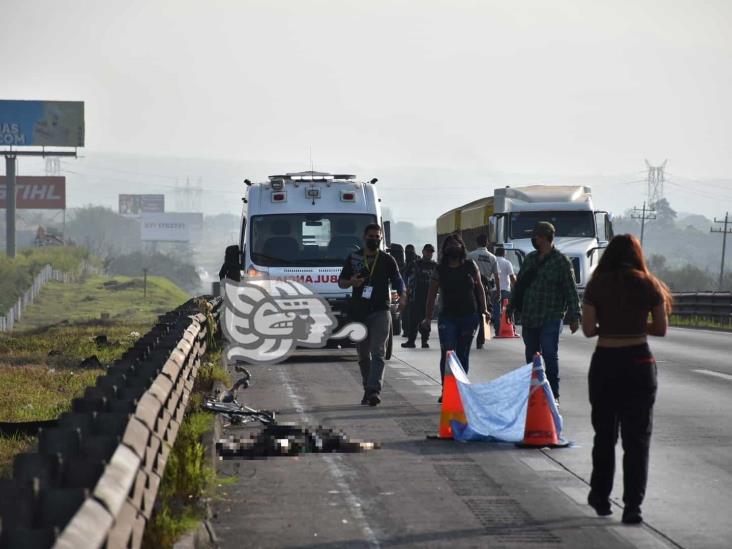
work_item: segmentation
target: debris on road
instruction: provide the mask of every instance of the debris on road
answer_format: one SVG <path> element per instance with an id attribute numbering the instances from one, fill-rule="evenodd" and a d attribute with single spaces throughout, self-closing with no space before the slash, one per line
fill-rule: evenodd
<path id="1" fill-rule="evenodd" d="M 242 438 L 230 437 L 226 439 L 220 439 L 216 444 L 217 453 L 221 459 L 263 459 L 268 457 L 285 456 L 293 456 L 312 453 L 356 453 L 380 448 L 380 443 L 351 440 L 345 433 L 320 426 L 315 429 L 300 427 L 294 424 L 278 424 L 267 426 L 259 432 L 249 438 Z"/>

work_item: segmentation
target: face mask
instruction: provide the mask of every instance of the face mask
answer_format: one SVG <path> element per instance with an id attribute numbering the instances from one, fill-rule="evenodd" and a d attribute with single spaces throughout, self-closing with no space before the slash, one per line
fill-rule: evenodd
<path id="1" fill-rule="evenodd" d="M 370 250 L 373 251 L 377 250 L 380 242 L 380 239 L 370 238 L 365 240 L 366 247 Z"/>
<path id="2" fill-rule="evenodd" d="M 445 256 L 449 259 L 459 259 L 461 255 L 461 247 L 451 246 L 445 249 Z"/>

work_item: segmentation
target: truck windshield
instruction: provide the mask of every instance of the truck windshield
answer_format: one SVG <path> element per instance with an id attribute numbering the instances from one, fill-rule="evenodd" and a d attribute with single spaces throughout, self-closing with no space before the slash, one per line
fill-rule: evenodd
<path id="1" fill-rule="evenodd" d="M 525 238 L 530 238 L 534 227 L 539 221 L 548 221 L 554 225 L 556 232 L 555 237 L 595 237 L 595 225 L 593 211 L 531 211 L 529 212 L 515 212 L 510 214 L 510 237 L 514 239 Z"/>
<path id="2" fill-rule="evenodd" d="M 363 231 L 368 224 L 377 222 L 376 216 L 363 214 L 313 213 L 253 216 L 251 220 L 250 242 L 251 258 L 256 265 L 267 266 L 341 266 L 348 254 L 361 247 Z"/>

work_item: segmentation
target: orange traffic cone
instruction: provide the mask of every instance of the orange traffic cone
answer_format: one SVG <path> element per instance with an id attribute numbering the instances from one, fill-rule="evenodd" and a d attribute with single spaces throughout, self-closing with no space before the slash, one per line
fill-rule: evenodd
<path id="1" fill-rule="evenodd" d="M 515 328 L 508 316 L 506 311 L 508 303 L 508 299 L 504 298 L 502 302 L 500 322 L 499 325 L 499 330 L 495 337 L 498 338 L 516 338 L 521 337 L 516 334 Z"/>
<path id="2" fill-rule="evenodd" d="M 544 385 L 547 383 L 544 371 L 544 366 L 540 355 L 538 352 L 534 358 L 526 420 L 523 443 L 517 444 L 522 447 L 566 447 L 571 443 L 561 438 L 561 434 L 558 430 Z"/>
<path id="3" fill-rule="evenodd" d="M 450 358 L 454 351 L 449 350 L 447 353 L 443 382 L 442 403 L 439 427 L 438 438 L 443 439 L 453 439 L 453 430 L 450 421 L 457 421 L 463 423 L 467 423 L 467 419 L 465 415 L 456 380 L 453 374 L 450 364 Z"/>

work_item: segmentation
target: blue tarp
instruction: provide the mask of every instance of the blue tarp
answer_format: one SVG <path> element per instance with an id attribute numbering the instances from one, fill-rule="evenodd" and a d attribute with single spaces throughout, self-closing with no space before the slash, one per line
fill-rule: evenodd
<path id="1" fill-rule="evenodd" d="M 540 364 L 539 384 L 531 387 L 532 363 L 522 366 L 490 382 L 475 384 L 471 383 L 454 353 L 448 353 L 448 364 L 456 379 L 463 406 L 468 423 L 464 424 L 455 421 L 451 422 L 455 440 L 462 441 L 480 440 L 489 441 L 518 442 L 523 441 L 530 390 L 546 390 L 547 398 L 557 429 L 557 433 L 561 434 L 562 420 L 555 405 L 551 389 L 543 374 L 543 368 Z"/>

